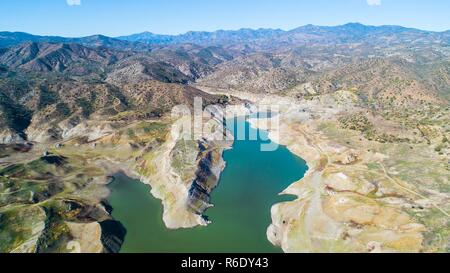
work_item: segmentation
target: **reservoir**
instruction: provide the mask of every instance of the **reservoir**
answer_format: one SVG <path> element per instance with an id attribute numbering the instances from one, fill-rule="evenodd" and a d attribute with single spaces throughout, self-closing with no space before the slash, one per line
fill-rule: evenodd
<path id="1" fill-rule="evenodd" d="M 122 223 L 127 230 L 127 234 L 121 252 L 126 253 L 169 253 L 197 252 L 261 253 L 282 252 L 279 248 L 274 247 L 267 239 L 266 231 L 271 222 L 270 210 L 272 205 L 279 202 L 292 200 L 293 197 L 278 195 L 291 184 L 301 179 L 307 170 L 305 161 L 293 154 L 285 146 L 280 146 L 277 150 L 263 153 L 260 149 L 262 143 L 267 143 L 267 132 L 252 128 L 245 118 L 238 118 L 235 123 L 235 128 L 229 128 L 233 133 L 237 126 L 245 126 L 248 132 L 257 133 L 259 137 L 255 140 L 236 140 L 231 149 L 224 152 L 226 167 L 222 173 L 218 186 L 212 193 L 212 202 L 215 207 L 208 209 L 205 213 L 213 223 L 208 226 L 190 229 L 176 230 L 168 230 L 162 220 L 162 206 L 160 201 L 151 196 L 149 186 L 120 174 L 116 174 L 116 180 L 110 185 L 111 193 L 109 201 L 113 209 L 112 216 Z"/>

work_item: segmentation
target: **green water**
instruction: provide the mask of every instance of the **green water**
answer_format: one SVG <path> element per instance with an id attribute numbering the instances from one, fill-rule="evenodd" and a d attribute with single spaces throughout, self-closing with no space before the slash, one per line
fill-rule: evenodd
<path id="1" fill-rule="evenodd" d="M 306 163 L 282 146 L 271 152 L 260 152 L 261 143 L 267 143 L 267 133 L 263 131 L 256 131 L 243 119 L 238 119 L 235 127 L 242 126 L 253 133 L 260 133 L 257 141 L 244 140 L 236 140 L 232 149 L 225 151 L 224 156 L 227 165 L 221 176 L 219 183 L 212 196 L 212 203 L 216 206 L 205 212 L 212 222 L 209 226 L 183 230 L 167 230 L 162 221 L 162 206 L 159 200 L 152 197 L 149 193 L 150 189 L 147 185 L 131 179 L 122 174 L 118 174 L 114 183 L 110 186 L 112 191 L 109 200 L 113 208 L 113 217 L 124 225 L 127 230 L 127 234 L 121 251 L 125 253 L 186 252 L 202 252 L 261 253 L 280 252 L 280 250 L 271 245 L 266 236 L 266 231 L 271 222 L 270 209 L 273 204 L 291 199 L 291 197 L 280 197 L 278 194 L 294 182 L 302 178 L 307 169 Z"/>

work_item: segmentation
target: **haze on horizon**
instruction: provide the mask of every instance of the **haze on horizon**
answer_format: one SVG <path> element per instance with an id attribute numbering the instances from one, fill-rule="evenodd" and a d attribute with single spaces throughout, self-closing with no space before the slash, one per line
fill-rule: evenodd
<path id="1" fill-rule="evenodd" d="M 437 0 L 424 1 L 418 0 L 347 0 L 343 1 L 327 0 L 310 1 L 288 0 L 279 1 L 273 0 L 248 0 L 244 1 L 234 0 L 221 1 L 193 0 L 154 0 L 150 1 L 140 0 L 127 1 L 117 0 L 28 0 L 19 1 L 2 0 L 0 4 L 0 31 L 21 31 L 39 35 L 53 35 L 71 37 L 87 36 L 97 34 L 112 36 L 126 35 L 148 31 L 159 34 L 179 34 L 191 31 L 213 31 L 221 29 L 230 30 L 245 28 L 278 28 L 286 30 L 309 24 L 328 26 L 357 22 L 368 25 L 396 25 L 434 31 L 450 30 L 450 18 L 448 14 L 450 2 Z"/>

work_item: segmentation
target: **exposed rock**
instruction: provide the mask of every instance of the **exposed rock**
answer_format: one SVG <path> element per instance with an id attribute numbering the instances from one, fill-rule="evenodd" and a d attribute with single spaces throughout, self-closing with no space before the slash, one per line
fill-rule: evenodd
<path id="1" fill-rule="evenodd" d="M 121 223 L 113 220 L 108 220 L 100 222 L 101 230 L 101 241 L 103 246 L 104 252 L 113 253 L 118 253 L 122 245 L 126 235 L 126 230 Z"/>
<path id="2" fill-rule="evenodd" d="M 74 239 L 69 243 L 67 247 L 70 252 L 75 253 L 102 253 L 104 248 L 101 240 L 102 234 L 102 230 L 100 224 L 96 222 L 90 223 L 73 223 L 67 222 L 70 232 Z"/>

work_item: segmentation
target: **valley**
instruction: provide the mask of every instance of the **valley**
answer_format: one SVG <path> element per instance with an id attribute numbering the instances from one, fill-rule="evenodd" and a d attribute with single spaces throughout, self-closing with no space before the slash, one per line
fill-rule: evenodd
<path id="1" fill-rule="evenodd" d="M 256 140 L 236 140 L 231 148 L 225 151 L 223 156 L 226 166 L 222 173 L 217 188 L 213 191 L 211 199 L 214 206 L 208 209 L 205 213 L 210 221 L 209 225 L 188 229 L 182 229 L 170 230 L 161 222 L 162 210 L 160 202 L 149 197 L 149 189 L 140 183 L 122 175 L 111 186 L 111 194 L 109 201 L 113 208 L 112 216 L 126 226 L 130 234 L 125 241 L 121 251 L 127 253 L 203 253 L 207 252 L 222 253 L 234 252 L 255 253 L 269 253 L 281 251 L 266 240 L 266 230 L 270 222 L 270 207 L 279 201 L 293 199 L 277 196 L 281 191 L 293 182 L 300 179 L 303 175 L 307 168 L 305 162 L 293 155 L 284 147 L 272 152 L 261 152 L 259 148 L 266 136 L 262 136 Z M 255 133 L 248 122 L 242 116 L 230 130 L 235 135 L 240 126 L 245 126 L 247 133 Z M 267 134 L 263 130 L 259 134 Z M 179 214 L 173 217 L 179 218 Z"/>
<path id="2" fill-rule="evenodd" d="M 334 27 L 306 26 L 287 31 L 269 29 L 207 32 L 195 32 L 175 36 L 146 33 L 114 38 L 98 35 L 80 38 L 33 35 L 0 31 L 0 252 L 258 252 L 449 252 L 450 176 L 450 33 L 426 31 L 396 26 L 373 26 L 351 23 Z M 240 121 L 242 126 L 266 136 L 281 147 L 273 152 L 260 152 L 261 140 L 252 141 L 235 139 L 233 129 L 220 130 L 233 115 L 248 118 Z M 277 112 L 268 117 L 280 126 L 270 127 L 250 114 L 265 106 L 277 106 Z M 185 139 L 183 124 L 196 120 L 210 123 L 200 133 Z M 195 113 L 195 98 L 202 99 L 201 116 L 173 116 L 173 108 L 180 105 Z M 222 119 L 220 108 L 233 107 Z"/>

